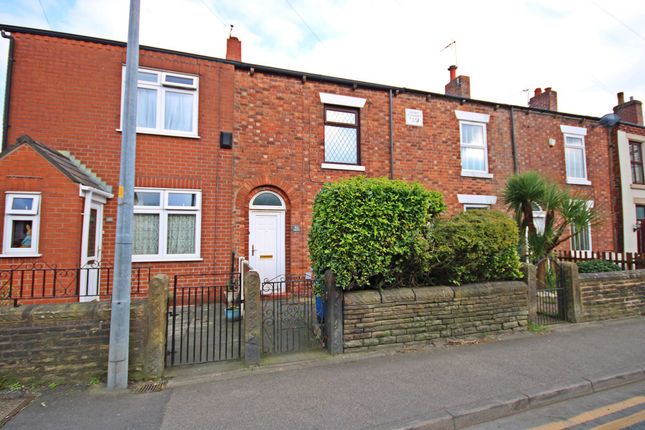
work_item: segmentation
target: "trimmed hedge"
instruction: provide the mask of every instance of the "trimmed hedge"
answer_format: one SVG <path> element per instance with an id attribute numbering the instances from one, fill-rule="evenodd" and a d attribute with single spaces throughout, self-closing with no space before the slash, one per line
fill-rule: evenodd
<path id="1" fill-rule="evenodd" d="M 426 190 L 421 184 L 381 178 L 356 177 L 325 185 L 314 200 L 313 221 L 309 237 L 309 249 L 315 275 L 320 279 L 328 268 L 335 273 L 337 285 L 344 289 L 369 287 L 380 288 L 390 286 L 403 274 L 407 257 L 413 252 L 417 238 L 424 230 L 429 220 L 446 209 L 440 192 Z"/>
<path id="2" fill-rule="evenodd" d="M 589 260 L 585 261 L 580 261 L 576 263 L 578 267 L 579 273 L 592 273 L 605 272 L 622 271 L 622 268 L 618 265 L 610 261 L 604 260 Z"/>
<path id="3" fill-rule="evenodd" d="M 492 210 L 474 210 L 464 212 L 449 220 L 439 220 L 429 228 L 426 243 L 421 242 L 417 246 L 417 252 L 426 252 L 418 257 L 425 272 L 423 276 L 425 283 L 458 285 L 466 283 L 521 279 L 520 261 L 517 249 L 518 231 L 515 222 L 504 213 Z"/>

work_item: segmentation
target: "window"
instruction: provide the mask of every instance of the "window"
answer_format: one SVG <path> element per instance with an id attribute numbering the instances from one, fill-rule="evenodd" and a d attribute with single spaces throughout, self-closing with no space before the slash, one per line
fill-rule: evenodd
<path id="1" fill-rule="evenodd" d="M 587 180 L 587 173 L 585 149 L 585 142 L 586 128 L 567 126 L 560 126 L 564 136 L 565 159 L 566 169 L 567 183 L 571 184 L 586 185 L 591 185 L 591 182 Z"/>
<path id="2" fill-rule="evenodd" d="M 476 210 L 489 210 L 491 206 L 487 205 L 470 204 L 466 204 L 464 205 L 464 209 L 465 211 Z"/>
<path id="3" fill-rule="evenodd" d="M 591 251 L 591 230 L 588 225 L 578 231 L 577 232 L 574 226 L 571 227 L 572 232 L 571 243 L 571 249 L 574 251 Z"/>
<path id="4" fill-rule="evenodd" d="M 198 95 L 199 77 L 145 69 L 139 69 L 137 89 L 138 98 L 137 111 L 137 131 L 142 133 L 165 134 L 190 137 L 197 137 Z M 123 78 L 125 82 L 125 66 L 123 72 Z"/>
<path id="5" fill-rule="evenodd" d="M 198 259 L 200 255 L 201 203 L 201 191 L 178 190 L 136 189 L 134 207 L 134 227 L 133 260 L 138 261 L 183 260 Z"/>
<path id="6" fill-rule="evenodd" d="M 5 214 L 3 248 L 3 254 L 9 256 L 38 256 L 38 247 L 40 215 L 40 194 L 30 193 L 7 193 L 5 201 Z"/>
<path id="7" fill-rule="evenodd" d="M 476 195 L 458 194 L 458 199 L 459 203 L 464 205 L 464 211 L 472 210 L 489 209 L 496 203 L 497 197 L 488 195 Z"/>
<path id="8" fill-rule="evenodd" d="M 546 213 L 540 205 L 532 201 L 532 213 L 534 226 L 538 234 L 543 235 L 545 230 Z M 527 234 L 528 236 L 528 229 Z"/>
<path id="9" fill-rule="evenodd" d="M 326 106 L 324 110 L 325 115 L 324 128 L 325 163 L 333 163 L 358 165 L 360 161 L 359 156 L 359 113 L 358 109 Z"/>
<path id="10" fill-rule="evenodd" d="M 632 183 L 637 184 L 645 184 L 643 172 L 642 143 L 634 141 L 629 141 L 630 155 L 632 178 Z"/>
<path id="11" fill-rule="evenodd" d="M 486 125 L 489 120 L 489 115 L 470 112 L 456 111 L 456 115 L 459 120 L 460 128 L 460 151 L 462 172 L 462 176 L 486 177 L 488 178 L 492 177 L 488 168 L 487 139 L 487 132 Z"/>

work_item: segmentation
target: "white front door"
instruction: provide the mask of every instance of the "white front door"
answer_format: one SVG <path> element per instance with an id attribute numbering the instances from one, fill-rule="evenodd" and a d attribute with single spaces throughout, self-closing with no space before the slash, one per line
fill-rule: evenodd
<path id="1" fill-rule="evenodd" d="M 251 210 L 249 218 L 249 261 L 252 268 L 259 273 L 261 282 L 272 279 L 285 274 L 285 253 L 284 241 L 285 237 L 284 224 L 284 211 L 258 210 Z"/>
<path id="2" fill-rule="evenodd" d="M 79 284 L 80 301 L 89 301 L 98 299 L 98 288 L 100 280 L 100 268 L 102 237 L 102 223 L 103 205 L 95 202 L 91 202 L 87 220 L 84 224 L 83 239 L 83 247 L 81 256 L 80 285 Z"/>

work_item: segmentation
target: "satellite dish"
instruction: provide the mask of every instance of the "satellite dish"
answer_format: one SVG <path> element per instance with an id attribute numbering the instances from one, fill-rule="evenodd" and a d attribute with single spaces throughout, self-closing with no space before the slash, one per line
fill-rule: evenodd
<path id="1" fill-rule="evenodd" d="M 605 115 L 600 118 L 599 123 L 604 126 L 608 126 L 611 127 L 615 125 L 620 121 L 620 117 L 617 114 L 611 113 Z"/>

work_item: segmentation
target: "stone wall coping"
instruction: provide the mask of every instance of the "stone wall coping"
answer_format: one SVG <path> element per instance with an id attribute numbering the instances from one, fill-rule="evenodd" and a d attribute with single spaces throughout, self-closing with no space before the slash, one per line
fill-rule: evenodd
<path id="1" fill-rule="evenodd" d="M 609 272 L 587 273 L 580 273 L 578 278 L 582 281 L 605 280 L 616 280 L 639 279 L 643 279 L 645 282 L 645 269 L 641 269 L 637 270 L 633 270 L 621 271 Z"/>
<path id="2" fill-rule="evenodd" d="M 55 303 L 45 304 L 40 304 L 22 305 L 18 307 L 0 307 L 0 324 L 22 322 L 34 322 L 52 320 L 61 321 L 70 320 L 77 321 L 98 319 L 110 317 L 111 301 L 94 302 Z M 135 300 L 131 301 L 131 313 L 137 314 L 142 312 L 142 306 L 146 305 L 147 300 Z"/>
<path id="3" fill-rule="evenodd" d="M 461 285 L 462 286 L 438 286 L 407 288 L 396 288 L 379 291 L 373 290 L 369 290 L 349 291 L 344 293 L 344 299 L 345 305 L 365 305 L 389 303 L 424 302 L 450 301 L 457 297 L 473 297 L 494 294 L 502 294 L 518 290 L 527 290 L 527 285 L 521 281 L 503 281 Z"/>

